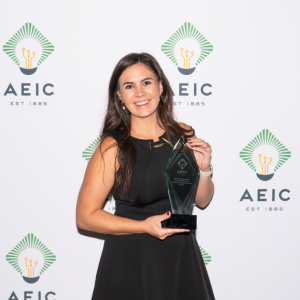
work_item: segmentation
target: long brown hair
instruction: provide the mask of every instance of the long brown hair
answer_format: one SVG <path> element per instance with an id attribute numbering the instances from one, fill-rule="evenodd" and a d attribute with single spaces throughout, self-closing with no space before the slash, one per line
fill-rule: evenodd
<path id="1" fill-rule="evenodd" d="M 183 128 L 175 121 L 173 111 L 173 92 L 168 80 L 156 59 L 149 54 L 144 53 L 131 53 L 123 57 L 117 64 L 112 74 L 109 85 L 108 102 L 103 128 L 101 133 L 100 146 L 106 137 L 111 136 L 111 132 L 116 130 L 120 133 L 114 136 L 116 142 L 108 147 L 103 153 L 101 152 L 102 157 L 108 149 L 117 145 L 117 154 L 116 158 L 119 164 L 119 173 L 116 179 L 115 188 L 122 199 L 127 191 L 130 196 L 131 190 L 130 180 L 132 172 L 136 159 L 136 151 L 131 136 L 131 112 L 127 109 L 123 110 L 121 106 L 121 102 L 117 94 L 119 87 L 119 79 L 122 73 L 129 67 L 138 63 L 143 64 L 151 70 L 155 74 L 158 81 L 161 81 L 163 88 L 162 96 L 157 109 L 157 117 L 165 129 L 168 141 L 171 142 L 170 137 L 170 131 L 179 138 L 184 133 L 193 131 L 191 135 L 184 135 L 191 138 L 194 135 L 194 129 L 188 130 Z M 121 182 L 126 182 L 122 194 L 120 191 Z M 108 196 L 112 196 L 114 192 L 111 190 Z"/>

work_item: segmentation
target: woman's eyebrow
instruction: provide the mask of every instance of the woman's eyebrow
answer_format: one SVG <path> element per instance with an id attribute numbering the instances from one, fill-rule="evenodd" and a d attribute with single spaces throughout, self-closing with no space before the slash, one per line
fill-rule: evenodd
<path id="1" fill-rule="evenodd" d="M 152 80 L 154 79 L 149 77 L 147 78 L 146 78 L 140 81 L 143 82 L 147 80 Z M 135 84 L 132 82 L 125 82 L 122 86 L 126 85 L 127 84 Z"/>
<path id="2" fill-rule="evenodd" d="M 149 77 L 144 79 L 140 82 L 142 82 L 148 80 L 152 80 L 154 79 Z"/>

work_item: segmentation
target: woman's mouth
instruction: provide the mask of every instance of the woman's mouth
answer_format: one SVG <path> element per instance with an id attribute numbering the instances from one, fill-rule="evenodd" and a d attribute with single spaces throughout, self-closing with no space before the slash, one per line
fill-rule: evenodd
<path id="1" fill-rule="evenodd" d="M 135 103 L 135 105 L 140 106 L 145 106 L 152 100 L 150 99 L 151 100 L 140 101 Z"/>

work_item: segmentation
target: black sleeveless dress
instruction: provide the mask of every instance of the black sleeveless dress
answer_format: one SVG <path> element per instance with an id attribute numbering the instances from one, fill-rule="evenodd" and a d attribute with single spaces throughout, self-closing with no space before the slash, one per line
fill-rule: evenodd
<path id="1" fill-rule="evenodd" d="M 147 234 L 106 235 L 104 246 L 97 273 L 92 300 L 215 300 L 214 295 L 202 256 L 194 234 L 190 233 L 176 234 L 168 237 L 163 241 Z M 168 195 L 164 174 L 167 163 L 171 153 L 172 147 L 161 138 L 167 139 L 166 132 L 157 141 L 132 138 L 137 154 L 136 162 L 132 173 L 131 182 L 132 189 L 130 197 L 123 201 L 115 191 L 114 197 L 116 205 L 115 215 L 136 220 L 144 220 L 150 216 L 163 214 L 171 210 Z M 178 139 L 171 135 L 171 139 L 173 146 Z M 115 138 L 116 131 L 110 135 Z"/>

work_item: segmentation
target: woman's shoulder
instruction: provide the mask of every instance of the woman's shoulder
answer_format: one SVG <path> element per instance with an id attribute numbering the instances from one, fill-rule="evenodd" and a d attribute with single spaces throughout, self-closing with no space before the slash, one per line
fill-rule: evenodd
<path id="1" fill-rule="evenodd" d="M 107 136 L 103 139 L 102 140 L 100 144 L 99 145 L 100 149 L 103 150 L 107 150 L 111 148 L 117 147 L 117 142 L 115 138 L 113 136 L 109 135 L 110 136 Z"/>
<path id="2" fill-rule="evenodd" d="M 101 169 L 102 163 L 107 164 L 107 162 L 110 167 L 107 169 L 111 169 L 113 173 L 116 167 L 117 169 L 118 167 L 117 154 L 117 144 L 116 140 L 112 137 L 108 136 L 103 139 L 100 142 L 97 146 L 89 162 L 89 165 L 96 169 L 98 171 Z"/>

